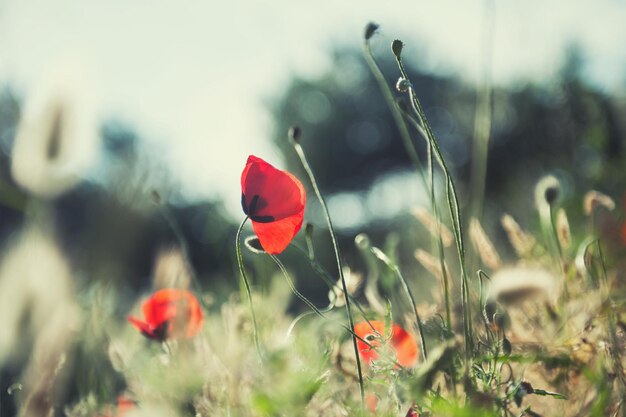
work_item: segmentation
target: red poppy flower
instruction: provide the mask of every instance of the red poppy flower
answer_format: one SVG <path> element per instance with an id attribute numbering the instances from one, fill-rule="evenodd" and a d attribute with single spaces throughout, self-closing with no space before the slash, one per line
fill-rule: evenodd
<path id="1" fill-rule="evenodd" d="M 371 321 L 369 322 L 362 322 L 355 324 L 354 329 L 355 334 L 369 343 L 372 347 L 369 346 L 361 340 L 357 340 L 358 349 L 362 358 L 369 364 L 378 358 L 378 353 L 375 348 L 381 346 L 388 333 L 385 328 L 384 322 L 380 321 Z M 418 347 L 414 338 L 399 325 L 393 323 L 391 337 L 389 341 L 389 346 L 395 353 L 397 363 L 403 367 L 411 367 L 416 363 L 418 356 Z"/>
<path id="2" fill-rule="evenodd" d="M 242 207 L 245 214 L 251 219 L 254 232 L 257 236 L 263 249 L 270 254 L 277 254 L 282 252 L 289 244 L 301 227 L 303 221 L 306 196 L 304 188 L 300 181 L 289 172 L 279 170 L 263 160 L 254 156 L 249 156 L 241 177 L 242 197 Z"/>
<path id="3" fill-rule="evenodd" d="M 190 338 L 196 335 L 201 328 L 203 317 L 202 311 L 199 303 L 195 296 L 189 291 L 177 289 L 161 289 L 153 294 L 150 298 L 143 303 L 142 309 L 145 321 L 129 315 L 128 320 L 147 337 L 154 340 L 162 341 L 168 338 Z"/>
<path id="4" fill-rule="evenodd" d="M 117 406 L 107 406 L 107 409 L 104 414 L 99 417 L 124 417 L 128 413 L 133 410 L 137 408 L 136 402 L 129 398 L 124 395 L 119 395 L 117 399 Z"/>

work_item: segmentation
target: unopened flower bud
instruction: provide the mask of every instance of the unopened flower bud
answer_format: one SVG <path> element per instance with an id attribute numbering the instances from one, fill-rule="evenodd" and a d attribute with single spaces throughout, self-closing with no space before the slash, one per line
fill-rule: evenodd
<path id="1" fill-rule="evenodd" d="M 364 233 L 361 233 L 356 236 L 354 240 L 357 247 L 361 249 L 368 249 L 370 246 L 370 240 L 368 236 Z"/>
<path id="2" fill-rule="evenodd" d="M 406 79 L 402 77 L 400 77 L 397 82 L 396 85 L 396 89 L 400 92 L 407 92 L 411 85 L 410 82 Z"/>
<path id="3" fill-rule="evenodd" d="M 395 56 L 399 59 L 401 58 L 401 55 L 403 47 L 404 46 L 402 41 L 395 39 L 392 43 L 392 50 Z"/>
<path id="4" fill-rule="evenodd" d="M 288 132 L 288 136 L 290 140 L 298 144 L 301 136 L 301 131 L 300 127 L 294 125 L 290 128 Z"/>
<path id="5" fill-rule="evenodd" d="M 366 26 L 364 32 L 364 37 L 366 41 L 370 39 L 376 32 L 379 27 L 379 25 L 373 22 L 369 22 Z"/>

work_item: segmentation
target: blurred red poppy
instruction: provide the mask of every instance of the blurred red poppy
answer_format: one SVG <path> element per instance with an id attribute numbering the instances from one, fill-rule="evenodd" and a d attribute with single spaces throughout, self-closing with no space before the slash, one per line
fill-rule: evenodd
<path id="1" fill-rule="evenodd" d="M 117 401 L 117 406 L 112 406 L 110 405 L 106 407 L 106 412 L 99 417 L 124 417 L 128 413 L 133 410 L 137 408 L 136 402 L 123 394 L 118 396 Z"/>
<path id="2" fill-rule="evenodd" d="M 254 232 L 257 236 L 263 249 L 270 254 L 277 254 L 282 252 L 289 244 L 301 227 L 303 221 L 306 198 L 306 194 L 303 186 L 299 180 L 289 172 L 279 170 L 263 160 L 254 156 L 249 156 L 241 177 L 242 197 L 242 207 L 245 214 L 251 219 Z"/>
<path id="3" fill-rule="evenodd" d="M 147 337 L 154 340 L 162 341 L 169 338 L 190 338 L 196 335 L 202 327 L 203 316 L 200 304 L 194 295 L 187 290 L 175 289 L 161 289 L 153 294 L 150 298 L 143 303 L 142 309 L 145 321 L 129 315 L 128 320 Z"/>
<path id="4" fill-rule="evenodd" d="M 380 321 L 372 321 L 368 322 L 362 322 L 355 324 L 354 329 L 355 334 L 369 343 L 372 347 L 369 346 L 361 340 L 357 340 L 358 349 L 363 360 L 369 363 L 378 358 L 378 353 L 375 348 L 380 347 L 385 340 L 388 333 L 385 328 L 384 322 Z M 403 367 L 411 367 L 416 363 L 418 356 L 418 347 L 414 338 L 399 325 L 393 323 L 392 328 L 391 337 L 388 342 L 390 347 L 396 355 L 396 360 L 399 365 Z"/>

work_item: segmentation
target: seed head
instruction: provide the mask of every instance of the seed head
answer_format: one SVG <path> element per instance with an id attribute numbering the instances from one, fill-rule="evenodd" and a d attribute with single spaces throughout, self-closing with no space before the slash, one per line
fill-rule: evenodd
<path id="1" fill-rule="evenodd" d="M 402 77 L 400 77 L 397 82 L 396 84 L 396 88 L 398 91 L 403 93 L 408 91 L 411 85 L 411 83 L 406 79 Z"/>
<path id="2" fill-rule="evenodd" d="M 291 127 L 290 128 L 288 132 L 288 136 L 290 140 L 296 143 L 299 143 L 302 131 L 301 132 L 301 128 L 295 125 Z"/>
<path id="3" fill-rule="evenodd" d="M 397 58 L 400 59 L 401 57 L 402 50 L 404 45 L 402 41 L 396 39 L 396 40 L 393 41 L 391 46 L 392 50 L 392 51 Z"/>
<path id="4" fill-rule="evenodd" d="M 366 26 L 364 32 L 364 38 L 366 41 L 368 40 L 375 34 L 379 27 L 379 25 L 373 22 L 369 22 Z"/>

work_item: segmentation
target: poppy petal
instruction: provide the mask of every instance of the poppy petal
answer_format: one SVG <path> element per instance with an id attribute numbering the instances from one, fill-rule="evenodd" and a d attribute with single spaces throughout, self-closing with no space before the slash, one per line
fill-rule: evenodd
<path id="1" fill-rule="evenodd" d="M 142 309 L 145 319 L 154 327 L 176 316 L 176 301 L 181 298 L 179 290 L 173 289 L 163 289 L 156 292 L 143 304 Z"/>
<path id="2" fill-rule="evenodd" d="M 148 335 L 152 335 L 152 330 L 148 324 L 135 317 L 129 316 L 128 315 L 127 320 L 141 332 L 144 334 Z"/>
<path id="3" fill-rule="evenodd" d="M 357 340 L 357 346 L 363 360 L 368 363 L 378 358 L 378 354 L 374 348 L 380 346 L 380 339 L 385 337 L 387 333 L 383 321 L 371 321 L 369 322 L 362 322 L 355 324 L 354 328 L 355 334 L 364 339 L 373 347 L 369 346 L 361 340 Z M 393 323 L 390 343 L 395 353 L 397 363 L 403 367 L 411 367 L 416 363 L 418 356 L 418 347 L 416 342 L 412 335 L 407 332 L 399 325 Z M 372 334 L 376 337 L 369 340 Z"/>
<path id="4" fill-rule="evenodd" d="M 153 294 L 142 306 L 142 310 L 146 321 L 144 322 L 134 317 L 128 317 L 128 320 L 139 330 L 145 335 L 151 339 L 160 340 L 171 337 L 186 337 L 190 338 L 196 335 L 201 329 L 203 318 L 201 306 L 193 294 L 189 291 L 177 289 L 161 289 Z"/>
<path id="5" fill-rule="evenodd" d="M 404 367 L 411 367 L 416 363 L 418 356 L 418 347 L 416 342 L 412 335 L 411 335 L 398 325 L 393 325 L 393 334 L 391 339 L 391 343 L 396 353 L 397 362 Z"/>
<path id="6" fill-rule="evenodd" d="M 241 181 L 242 193 L 242 204 L 246 213 L 254 220 L 254 217 L 265 218 L 272 220 L 279 220 L 299 213 L 304 210 L 306 199 L 306 194 L 303 186 L 297 178 L 288 172 L 277 169 L 270 164 L 255 156 L 249 156 L 247 163 L 242 173 Z"/>
<path id="7" fill-rule="evenodd" d="M 287 217 L 280 220 L 268 223 L 261 223 L 252 221 L 253 229 L 258 238 L 261 245 L 266 252 L 273 255 L 281 253 L 290 243 L 302 226 L 304 215 L 302 211 L 294 216 Z"/>

